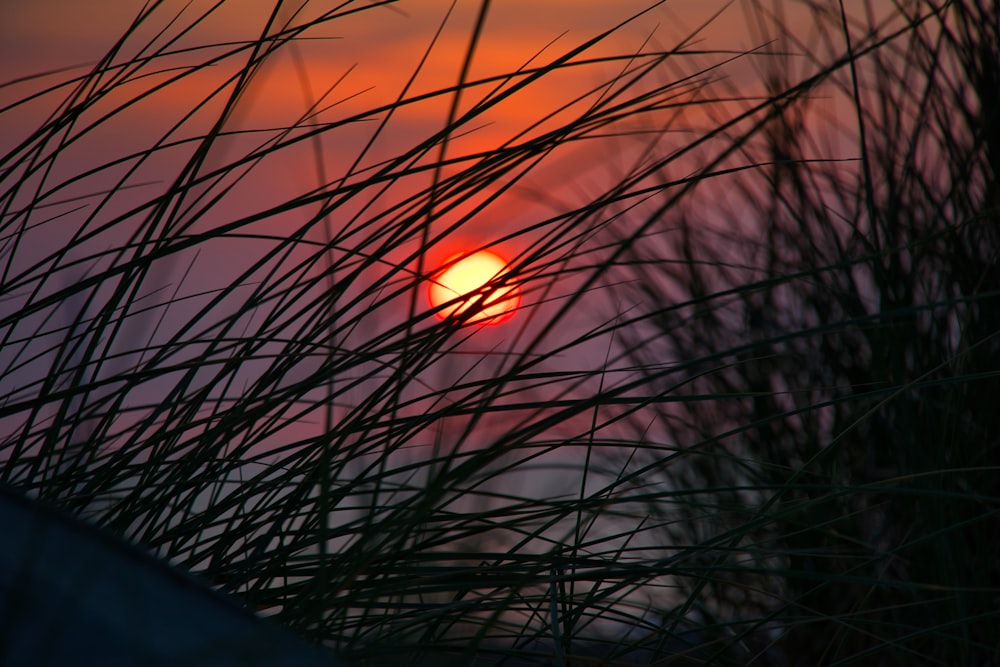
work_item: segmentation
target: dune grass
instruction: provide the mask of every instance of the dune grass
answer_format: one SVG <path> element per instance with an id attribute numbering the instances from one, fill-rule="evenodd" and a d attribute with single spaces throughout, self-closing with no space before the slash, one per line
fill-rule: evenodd
<path id="1" fill-rule="evenodd" d="M 97 64 L 8 84 L 2 113 L 28 129 L 5 142 L 0 177 L 0 473 L 3 483 L 134 541 L 296 632 L 361 664 L 762 664 L 992 664 L 998 662 L 1000 459 L 1000 28 L 995 0 L 866 3 L 745 1 L 727 7 L 756 29 L 758 48 L 743 52 L 699 48 L 713 20 L 666 46 L 658 36 L 623 49 L 619 33 L 670 8 L 662 2 L 588 39 L 556 41 L 508 73 L 480 76 L 474 65 L 488 33 L 491 3 L 476 3 L 451 84 L 427 89 L 425 72 L 457 19 L 450 13 L 401 88 L 372 106 L 348 78 L 310 81 L 310 58 L 358 13 L 406 10 L 408 3 L 276 3 L 256 34 L 222 44 L 198 41 L 223 6 L 150 4 Z M 427 282 L 455 246 L 495 248 L 511 260 L 492 288 L 520 285 L 523 306 L 512 321 L 494 327 L 475 324 L 475 308 L 441 321 L 426 302 Z M 517 126 L 523 99 L 564 79 L 593 82 Z M 276 77 L 302 99 L 297 118 L 279 120 L 263 102 Z M 783 13 L 793 8 L 811 16 L 803 35 Z"/>

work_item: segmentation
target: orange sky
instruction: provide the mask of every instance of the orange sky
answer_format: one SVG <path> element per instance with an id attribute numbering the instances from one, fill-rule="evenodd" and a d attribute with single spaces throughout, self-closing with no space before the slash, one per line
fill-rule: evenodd
<path id="1" fill-rule="evenodd" d="M 311 102 L 335 85 L 316 121 L 329 123 L 391 103 L 400 93 L 446 15 L 450 2 L 443 0 L 406 0 L 391 6 L 370 8 L 310 29 L 293 49 L 284 49 L 263 68 L 228 126 L 243 129 L 286 127 L 296 124 Z M 0 80 L 4 81 L 59 68 L 79 66 L 64 74 L 0 88 L 0 104 L 23 97 L 42 86 L 85 71 L 122 34 L 141 4 L 114 0 L 37 0 L 4 4 L 0 24 Z M 542 64 L 652 4 L 649 0 L 501 0 L 492 3 L 470 74 L 471 79 L 506 73 L 530 62 Z M 767 0 L 667 0 L 586 55 L 625 54 L 673 47 L 690 37 L 686 48 L 709 52 L 668 61 L 663 77 L 676 77 L 730 58 L 732 53 L 761 46 L 770 35 L 749 25 L 750 6 L 793 7 L 796 3 Z M 625 63 L 576 68 L 548 76 L 470 123 L 469 134 L 451 141 L 452 155 L 492 150 L 568 100 L 614 75 Z M 245 60 L 245 53 L 178 81 L 143 105 L 122 113 L 97 143 L 82 150 L 111 158 L 115 150 L 149 145 L 198 102 L 207 98 Z M 258 36 L 275 0 L 229 1 L 188 32 L 174 47 L 200 47 L 194 56 L 179 55 L 160 60 L 146 71 L 180 67 L 211 54 L 204 46 Z M 455 84 L 480 2 L 460 0 L 410 92 L 411 96 Z M 445 96 L 398 111 L 390 127 L 362 163 L 367 165 L 397 154 L 401 145 L 441 128 L 451 99 Z M 161 27 L 168 26 L 158 45 L 188 25 L 215 2 L 194 0 L 172 26 L 184 2 L 169 0 L 124 49 L 117 61 L 126 63 Z M 357 124 L 356 130 L 323 136 L 327 175 L 332 178 L 348 167 L 365 140 L 365 127 L 373 127 L 375 119 Z M 47 114 L 59 98 L 54 95 L 47 100 L 20 107 L 0 117 L 0 149 Z M 744 58 L 708 75 L 718 81 L 720 93 L 734 88 L 746 93 L 756 87 L 759 58 Z M 696 133 L 716 121 L 705 115 L 717 112 L 707 107 L 689 107 L 674 121 L 676 129 Z M 305 155 L 273 175 L 274 182 L 315 180 L 315 164 Z M 104 101 L 107 110 L 146 87 L 174 75 L 174 70 L 138 79 Z M 550 170 L 558 175 L 572 169 L 577 183 L 585 183 L 593 166 L 578 157 L 552 158 Z M 290 18 L 303 0 L 283 4 L 282 20 L 301 25 L 331 4 L 308 1 L 297 19 Z M 785 20 L 808 47 L 815 43 L 809 16 L 789 10 Z M 464 92 L 462 110 L 488 95 L 493 84 Z M 204 111 L 206 122 L 222 103 L 221 95 Z M 697 35 L 695 30 L 721 9 L 722 13 Z M 596 170 L 618 168 L 604 156 Z M 188 124 L 188 135 L 197 132 L 195 122 Z M 891 0 L 877 0 L 874 4 L 885 8 Z M 365 1 L 347 7 L 366 7 Z"/>
<path id="2" fill-rule="evenodd" d="M 451 3 L 446 0 L 404 0 L 398 4 L 361 11 L 310 30 L 296 47 L 311 91 L 308 95 L 290 49 L 273 59 L 261 78 L 252 103 L 243 105 L 244 121 L 250 124 L 294 123 L 305 107 L 307 96 L 317 96 L 340 80 L 329 101 L 340 101 L 333 114 L 370 109 L 393 100 L 413 71 Z M 94 63 L 124 30 L 141 4 L 116 0 L 36 0 L 32 2 L 6 2 L 0 12 L 0 82 L 51 70 Z M 651 5 L 650 0 L 504 0 L 492 3 L 471 73 L 472 78 L 508 72 L 532 60 L 542 63 Z M 717 12 L 723 12 L 693 38 L 688 48 L 720 53 L 686 58 L 677 64 L 687 70 L 724 60 L 726 53 L 758 47 L 770 36 L 749 28 L 750 6 L 794 6 L 770 0 L 670 0 L 658 6 L 588 54 L 592 56 L 673 47 L 691 35 Z M 516 96 L 491 122 L 508 124 L 476 133 L 484 145 L 527 123 L 615 71 L 615 66 L 576 69 Z M 480 3 L 473 0 L 460 1 L 411 91 L 418 94 L 456 82 L 462 59 Z M 178 43 L 182 46 L 201 46 L 257 36 L 274 5 L 274 0 L 241 0 L 226 3 Z M 150 114 L 182 111 L 208 91 L 224 66 L 174 86 L 168 95 L 160 96 Z M 167 0 L 142 34 L 151 37 L 156 29 L 169 23 L 185 3 Z M 755 78 L 752 58 L 727 66 L 724 77 L 743 86 Z M 796 34 L 809 44 L 811 24 L 808 15 L 787 10 L 786 20 Z M 443 102 L 413 109 L 407 121 L 440 123 Z M 194 0 L 166 35 L 171 35 L 213 4 L 205 0 Z M 33 83 L 0 88 L 0 102 L 18 99 L 54 77 Z M 19 111 L 0 122 L 30 124 L 30 113 L 40 114 L 40 109 Z M 306 2 L 298 24 L 331 4 Z M 118 60 L 127 60 L 144 40 L 137 37 Z M 283 17 L 287 20 L 303 0 L 284 3 Z M 162 62 L 164 66 L 182 63 L 181 56 Z M 891 0 L 875 0 L 875 6 L 887 7 Z M 356 2 L 347 7 L 363 7 L 368 3 Z"/>
<path id="3" fill-rule="evenodd" d="M 0 62 L 8 79 L 13 72 L 23 73 L 88 62 L 120 35 L 142 3 L 125 3 L 118 0 L 40 0 L 20 3 L 4 3 L 0 25 Z M 508 62 L 516 62 L 566 31 L 571 41 L 605 28 L 652 3 L 634 0 L 505 0 L 491 4 L 485 41 L 503 40 Z M 372 71 L 401 65 L 399 49 L 423 48 L 426 38 L 443 17 L 450 3 L 446 0 L 404 0 L 397 5 L 338 19 L 327 33 L 344 38 L 359 63 L 368 63 Z M 727 3 L 720 0 L 672 0 L 652 12 L 625 35 L 638 41 L 654 28 L 668 40 L 697 25 Z M 274 4 L 274 0 L 241 0 L 222 7 L 202 31 L 204 41 L 245 37 L 247 28 L 260 25 Z M 710 45 L 740 48 L 750 44 L 739 34 L 743 17 L 739 8 L 729 8 L 705 35 Z M 480 3 L 470 0 L 462 0 L 455 12 L 455 30 L 448 39 L 457 37 L 463 47 L 467 30 Z M 183 3 L 170 0 L 160 11 L 163 16 L 172 15 Z M 211 4 L 203 0 L 193 2 L 187 13 L 192 16 Z M 291 9 L 297 2 L 286 2 Z"/>
<path id="4" fill-rule="evenodd" d="M 344 96 L 368 91 L 351 103 L 367 109 L 392 99 L 412 71 L 451 4 L 444 0 L 419 0 L 360 12 L 310 31 L 307 37 L 322 38 L 299 45 L 313 89 L 319 92 L 354 68 L 339 87 Z M 62 67 L 93 63 L 124 30 L 141 3 L 127 3 L 116 0 L 41 0 L 21 3 L 4 3 L 0 25 L 0 79 L 5 81 Z M 633 0 L 506 0 L 492 3 L 483 37 L 470 74 L 474 77 L 507 72 L 526 63 L 554 40 L 543 60 L 575 45 L 648 6 L 650 2 Z M 727 3 L 722 0 L 671 0 L 624 29 L 593 55 L 615 51 L 621 54 L 639 50 L 650 35 L 660 46 L 672 46 Z M 455 81 L 479 4 L 471 0 L 461 0 L 414 89 L 424 92 Z M 273 0 L 242 0 L 227 3 L 187 37 L 183 44 L 210 44 L 257 35 L 274 4 Z M 694 46 L 704 49 L 746 49 L 760 41 L 746 33 L 741 3 L 734 4 L 703 32 Z M 275 60 L 268 92 L 259 103 L 277 117 L 290 106 L 300 111 L 303 91 L 298 77 L 280 69 L 291 64 L 289 58 Z M 520 111 L 527 116 L 554 99 L 564 99 L 568 89 L 550 86 L 536 88 L 537 103 L 523 102 Z M 165 25 L 183 3 L 166 1 L 152 25 Z M 191 18 L 212 4 L 203 0 L 193 2 L 183 15 Z M 581 74 L 572 86 L 598 81 L 596 74 Z M 23 93 L 24 87 L 0 92 L 3 99 Z M 310 9 L 327 3 L 308 3 L 303 18 L 316 14 Z M 286 16 L 300 3 L 288 2 Z"/>
<path id="5" fill-rule="evenodd" d="M 240 129 L 286 127 L 296 123 L 310 103 L 339 81 L 318 121 L 330 122 L 392 102 L 399 94 L 447 13 L 449 2 L 424 0 L 365 10 L 309 30 L 302 42 L 270 59 L 229 125 Z M 72 0 L 40 0 L 28 3 L 6 3 L 0 23 L 0 81 L 62 68 L 79 67 L 65 73 L 0 89 L 0 102 L 21 98 L 40 87 L 86 71 L 125 30 L 140 4 L 108 0 L 83 3 Z M 472 79 L 506 73 L 533 60 L 543 64 L 647 6 L 647 1 L 506 0 L 493 3 L 470 74 Z M 92 164 L 152 144 L 198 102 L 207 98 L 242 62 L 244 54 L 179 81 L 146 102 L 120 114 L 92 143 L 78 147 L 80 155 L 61 162 L 70 177 L 74 164 Z M 456 154 L 492 149 L 581 92 L 594 86 L 625 66 L 617 64 L 578 68 L 548 77 L 544 85 L 533 85 L 477 120 L 470 135 L 454 140 L 450 149 Z M 637 53 L 651 34 L 662 45 L 672 45 L 722 3 L 709 0 L 676 0 L 652 11 L 588 55 Z M 429 92 L 456 83 L 479 3 L 464 0 L 455 8 L 410 93 Z M 174 47 L 210 45 L 258 36 L 274 3 L 270 0 L 242 0 L 228 3 L 189 31 Z M 383 139 L 371 149 L 366 165 L 396 154 L 401 145 L 441 128 L 450 98 L 442 97 L 398 111 Z M 328 176 L 335 177 L 353 158 L 364 141 L 364 122 L 356 130 L 323 137 Z M 299 159 L 286 160 L 286 167 L 270 172 L 268 186 L 276 194 L 283 188 L 300 191 L 303 183 L 315 184 L 314 164 L 305 150 Z M 4 114 L 3 146 L 48 114 L 58 95 Z M 173 1 L 165 3 L 123 50 L 116 61 L 129 62 L 162 26 L 168 26 L 184 3 Z M 739 48 L 732 34 L 741 14 L 731 10 L 706 33 L 701 48 Z M 174 75 L 175 71 L 138 78 L 105 99 L 94 111 L 109 110 L 148 87 Z M 176 34 L 214 3 L 196 0 L 157 42 Z M 211 51 L 200 50 L 193 56 L 178 55 L 158 61 L 146 71 L 179 67 L 206 57 Z M 310 2 L 295 23 L 302 23 L 330 4 Z M 491 85 L 464 94 L 465 106 L 488 94 Z M 205 112 L 206 120 L 221 107 L 221 96 Z M 289 20 L 298 2 L 288 2 L 282 19 Z M 196 132 L 197 122 L 188 124 L 188 135 Z M 64 158 L 74 157 L 73 149 L 63 151 Z M 582 173 L 579 163 L 569 166 Z"/>
<path id="6" fill-rule="evenodd" d="M 450 3 L 445 0 L 405 0 L 392 6 L 369 8 L 310 29 L 293 49 L 284 49 L 263 68 L 226 127 L 244 130 L 287 127 L 297 124 L 310 103 L 336 84 L 315 122 L 333 122 L 391 103 L 400 93 L 445 17 Z M 4 4 L 0 26 L 0 81 L 60 68 L 78 66 L 66 73 L 0 89 L 0 103 L 25 97 L 30 91 L 85 71 L 124 31 L 141 4 L 114 0 L 39 0 Z M 652 4 L 647 0 L 501 0 L 492 3 L 469 79 L 507 73 L 530 62 L 542 64 Z M 762 45 L 769 34 L 748 24 L 750 6 L 793 6 L 769 0 L 670 0 L 658 6 L 588 53 L 589 57 L 671 48 L 688 39 L 687 48 L 703 52 L 668 61 L 659 83 L 731 58 L 733 53 Z M 177 69 L 216 53 L 205 46 L 259 36 L 275 0 L 229 1 L 199 24 L 195 19 L 215 2 L 194 0 L 172 24 L 184 2 L 169 0 L 124 48 L 117 62 L 129 62 L 164 26 L 156 45 L 194 25 L 172 48 L 199 47 L 193 56 L 178 54 L 146 67 L 151 74 L 120 88 L 92 110 L 95 115 L 176 74 Z M 63 159 L 53 177 L 69 178 L 78 171 L 153 144 L 199 102 L 208 98 L 245 60 L 245 53 L 175 82 L 143 104 L 123 112 L 86 142 L 62 149 Z M 643 140 L 619 139 L 603 147 L 570 146 L 552 157 L 520 194 L 491 205 L 491 215 L 506 222 L 490 230 L 497 235 L 541 214 L 582 199 L 620 177 Z M 450 141 L 449 156 L 493 150 L 575 96 L 607 80 L 627 65 L 618 61 L 558 72 L 522 91 L 470 123 L 468 133 Z M 232 218 L 281 202 L 316 187 L 318 174 L 310 143 L 283 151 L 281 165 L 259 168 L 246 182 L 246 191 L 226 202 Z M 409 93 L 416 95 L 456 83 L 480 2 L 460 0 Z M 443 96 L 399 110 L 360 165 L 374 165 L 443 127 L 451 97 Z M 327 182 L 346 173 L 383 113 L 325 134 L 321 137 Z M 0 149 L 47 115 L 60 98 L 56 95 L 0 116 Z M 746 58 L 709 73 L 722 93 L 736 88 L 744 94 L 756 87 L 758 59 Z M 728 112 L 718 107 L 686 107 L 672 122 L 671 131 L 696 137 Z M 217 142 L 213 160 L 220 164 L 263 140 L 252 134 Z M 196 135 L 221 107 L 225 96 L 219 95 L 198 117 L 170 135 L 173 140 Z M 284 3 L 281 20 L 301 24 L 332 6 L 328 3 L 307 2 L 300 15 L 292 17 L 301 0 Z M 809 16 L 789 11 L 785 19 L 795 36 L 812 45 Z M 492 84 L 464 92 L 462 110 L 489 95 Z M 149 161 L 133 181 L 162 179 L 166 170 Z M 439 261 L 462 248 L 440 247 L 430 261 Z M 470 228 L 456 235 L 456 243 L 481 234 L 482 228 Z M 91 183 L 63 196 L 91 193 L 98 187 Z M 703 30 L 696 31 L 719 10 L 725 10 Z M 661 119 L 635 118 L 634 123 L 662 123 Z M 400 197 L 408 186 L 402 182 L 393 188 Z"/>
<path id="7" fill-rule="evenodd" d="M 449 3 L 441 0 L 405 0 L 392 7 L 370 9 L 310 30 L 296 47 L 278 54 L 260 73 L 226 127 L 254 131 L 295 126 L 311 101 L 339 81 L 315 122 L 331 123 L 394 101 L 444 18 Z M 22 98 L 41 87 L 83 72 L 113 44 L 141 3 L 118 0 L 37 0 L 5 3 L 0 11 L 0 82 L 65 67 L 81 67 L 59 75 L 0 88 L 0 106 Z M 147 147 L 167 135 L 173 142 L 198 135 L 222 106 L 222 95 L 178 131 L 171 128 L 239 68 L 243 54 L 181 80 L 94 130 L 86 141 L 58 145 L 59 158 L 45 175 L 48 200 L 41 204 L 70 200 L 64 208 L 79 206 L 79 198 L 116 186 L 127 164 L 75 183 L 78 174 Z M 647 139 L 628 136 L 590 145 L 561 147 L 536 172 L 442 242 L 426 251 L 425 273 L 455 253 L 497 240 L 583 203 L 620 180 Z M 506 73 L 536 57 L 543 64 L 650 4 L 647 0 L 494 0 L 470 75 L 471 79 Z M 588 55 L 674 48 L 721 7 L 729 8 L 686 46 L 703 52 L 670 61 L 652 83 L 662 84 L 763 43 L 767 36 L 748 29 L 745 10 L 753 0 L 668 0 Z M 313 144 L 302 141 L 262 161 L 240 182 L 238 169 L 192 192 L 174 219 L 186 234 L 271 210 L 314 191 L 320 181 Z M 453 139 L 448 147 L 450 158 L 492 149 L 575 96 L 609 79 L 626 65 L 619 62 L 572 69 L 549 76 L 470 123 L 469 134 Z M 202 48 L 193 55 L 180 54 L 157 61 L 140 77 L 89 109 L 91 121 L 181 70 L 212 53 L 203 47 L 258 37 L 274 0 L 230 0 L 213 16 L 187 33 L 177 46 Z M 456 83 L 479 2 L 461 0 L 410 92 L 412 96 Z M 152 200 L 168 186 L 185 157 L 183 146 L 148 156 L 128 178 L 129 185 L 99 207 L 93 199 L 84 200 L 98 216 L 92 226 Z M 375 165 L 440 130 L 447 118 L 449 96 L 400 109 L 360 166 Z M 234 242 L 207 244 L 186 291 L 228 284 L 261 249 L 242 238 Z M 378 215 L 428 183 L 428 173 L 402 176 L 386 194 L 371 187 L 335 210 L 341 230 L 379 222 Z M 326 186 L 347 173 L 384 112 L 362 122 L 331 128 L 320 137 Z M 127 63 L 164 27 L 166 37 L 174 36 L 213 2 L 193 0 L 178 23 L 169 24 L 184 3 L 170 0 L 122 52 L 116 62 Z M 45 118 L 61 97 L 51 96 L 0 115 L 0 150 L 6 149 Z M 280 238 L 317 215 L 317 205 L 308 204 L 255 219 L 239 231 Z M 217 140 L 203 167 L 207 172 L 249 153 L 270 135 L 255 132 Z M 727 112 L 713 107 L 691 107 L 675 118 L 665 140 L 689 141 L 714 122 L 707 114 Z M 342 242 L 399 267 L 414 247 L 412 238 L 385 251 L 370 228 Z M 752 58 L 709 73 L 722 92 L 730 85 L 744 92 L 757 80 Z M 39 255 L 68 241 L 72 227 L 41 206 L 36 215 L 49 215 L 60 224 L 33 227 Z M 434 217 L 434 226 L 449 226 L 507 175 L 466 192 L 455 210 Z M 669 169 L 664 178 L 686 177 L 700 166 L 694 157 Z M 812 46 L 810 21 L 788 18 L 795 36 Z M 534 239 L 514 236 L 501 251 L 511 258 Z M 490 86 L 464 92 L 462 110 L 489 94 Z M 110 231 L 81 254 L 115 246 Z M 299 24 L 332 3 L 309 2 Z M 198 209 L 204 194 L 224 193 L 212 208 Z M 665 120 L 657 118 L 628 119 L 663 130 Z M 546 298 L 553 302 L 572 288 L 559 285 Z M 34 249 L 27 242 L 20 253 L 27 258 Z M 529 303 L 539 295 L 528 292 L 523 299 Z M 21 196 L 35 196 L 28 187 Z"/>

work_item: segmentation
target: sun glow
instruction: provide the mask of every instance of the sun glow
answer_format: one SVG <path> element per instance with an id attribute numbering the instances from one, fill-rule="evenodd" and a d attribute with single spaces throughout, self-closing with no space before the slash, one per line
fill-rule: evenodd
<path id="1" fill-rule="evenodd" d="M 487 285 L 492 281 L 503 276 L 508 263 L 497 254 L 489 251 L 479 251 L 468 255 L 464 253 L 452 256 L 431 279 L 428 297 L 433 308 L 440 308 L 435 314 L 442 319 L 463 313 L 470 308 L 476 311 L 467 321 L 474 324 L 493 325 L 506 321 L 512 317 L 520 304 L 521 295 L 519 286 L 510 283 L 495 287 Z"/>

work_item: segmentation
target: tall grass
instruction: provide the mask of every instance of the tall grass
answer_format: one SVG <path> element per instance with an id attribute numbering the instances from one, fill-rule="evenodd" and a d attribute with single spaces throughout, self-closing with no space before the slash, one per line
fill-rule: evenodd
<path id="1" fill-rule="evenodd" d="M 358 14 L 408 8 L 408 3 L 274 3 L 253 35 L 222 43 L 199 41 L 225 7 L 148 5 L 101 60 L 82 73 L 62 72 L 8 84 L 7 118 L 45 118 L 5 143 L 2 170 L 0 463 L 4 483 L 136 542 L 295 631 L 362 664 L 520 664 L 864 664 L 992 664 L 1000 659 L 994 628 L 998 620 L 1000 281 L 997 268 L 1000 155 L 1000 8 L 988 0 L 870 3 L 745 1 L 727 8 L 759 31 L 753 51 L 706 51 L 698 43 L 713 21 L 663 47 L 658 36 L 624 49 L 619 34 L 670 9 L 662 3 L 576 44 L 559 39 L 508 73 L 481 76 L 474 64 L 489 35 L 490 2 L 465 15 L 468 47 L 453 60 L 454 84 L 425 87 L 426 72 L 466 5 L 451 10 L 396 95 L 370 106 L 348 77 L 318 84 L 309 77 L 311 59 Z M 455 248 L 488 247 L 508 253 L 511 269 L 492 286 L 520 285 L 523 307 L 512 321 L 495 327 L 476 325 L 474 308 L 441 321 L 424 300 L 429 279 Z M 567 80 L 592 82 L 518 125 L 531 95 Z M 263 104 L 274 80 L 302 98 L 301 111 L 289 119 Z M 808 35 L 793 27 L 784 11 L 808 11 Z"/>

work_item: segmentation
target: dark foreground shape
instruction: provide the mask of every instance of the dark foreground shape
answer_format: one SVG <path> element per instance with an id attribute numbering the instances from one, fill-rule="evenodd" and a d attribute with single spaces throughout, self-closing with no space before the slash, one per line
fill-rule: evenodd
<path id="1" fill-rule="evenodd" d="M 158 666 L 336 667 L 341 664 L 325 653 L 246 611 L 230 600 L 168 565 L 94 528 L 0 486 L 0 653 L 0 667 L 59 665 Z"/>
<path id="2" fill-rule="evenodd" d="M 564 667 L 688 667 L 694 665 L 726 665 L 745 664 L 730 647 L 722 648 L 696 629 L 682 628 L 663 636 L 647 636 L 640 640 L 626 637 L 615 639 L 578 639 L 558 651 L 551 641 L 536 641 L 520 644 L 515 648 L 508 644 L 488 642 L 473 653 L 463 652 L 460 647 L 428 647 L 403 651 L 387 650 L 367 656 L 360 667 L 554 667 L 560 665 Z"/>

